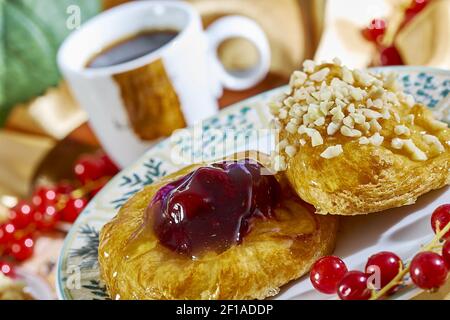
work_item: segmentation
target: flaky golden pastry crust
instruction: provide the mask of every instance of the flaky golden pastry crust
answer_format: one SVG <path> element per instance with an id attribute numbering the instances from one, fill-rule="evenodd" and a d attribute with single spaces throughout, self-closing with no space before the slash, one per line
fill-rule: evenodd
<path id="1" fill-rule="evenodd" d="M 303 151 L 296 154 L 291 160 L 286 171 L 286 175 L 292 186 L 303 200 L 314 205 L 318 214 L 354 215 L 371 213 L 415 203 L 418 197 L 432 190 L 441 188 L 450 184 L 450 155 L 448 150 L 440 156 L 421 162 L 411 160 L 408 156 L 396 153 L 385 147 L 367 146 L 360 146 L 356 140 L 343 146 L 344 151 L 341 156 L 331 159 L 320 158 L 320 152 L 307 148 Z"/>
<path id="2" fill-rule="evenodd" d="M 300 98 L 298 103 L 294 97 L 307 85 L 298 86 L 298 91 L 287 97 L 280 110 L 275 104 L 275 115 L 280 127 L 280 138 L 286 151 L 282 150 L 281 164 L 285 163 L 285 174 L 292 187 L 302 199 L 313 205 L 319 214 L 354 215 L 371 213 L 415 203 L 418 197 L 432 190 L 441 188 L 450 184 L 450 131 L 445 123 L 436 120 L 428 107 L 414 103 L 412 98 L 393 88 L 386 78 L 354 72 L 352 76 L 350 71 L 344 67 L 331 64 L 316 66 L 310 73 L 325 69 L 329 70 L 322 83 L 316 83 L 318 102 L 309 104 Z M 317 111 L 318 118 L 309 119 L 310 115 L 314 116 L 314 104 L 320 104 L 320 110 L 324 107 L 325 112 Z M 332 93 L 323 101 L 321 92 L 325 92 L 328 85 Z M 348 92 L 340 98 L 335 98 L 334 91 Z M 345 70 L 353 87 L 339 79 L 345 78 Z M 301 72 L 302 80 L 314 77 Z M 315 146 L 310 132 L 314 132 L 316 141 Z M 296 118 L 297 107 L 302 117 Z M 305 124 L 305 121 L 316 121 Z M 365 81 L 371 84 L 361 84 Z M 305 112 L 300 111 L 305 106 Z M 333 129 L 334 124 L 338 130 Z"/>
<path id="3" fill-rule="evenodd" d="M 251 232 L 245 236 L 241 244 L 232 246 L 222 253 L 209 252 L 195 260 L 173 252 L 160 244 L 154 234 L 150 232 L 140 241 L 130 241 L 143 222 L 144 211 L 157 190 L 168 183 L 194 170 L 197 166 L 191 166 L 165 178 L 147 187 L 128 201 L 113 220 L 102 229 L 100 237 L 99 256 L 101 274 L 113 299 L 261 299 L 278 294 L 280 286 L 305 274 L 318 257 L 331 253 L 334 248 L 338 221 L 336 217 L 315 215 L 306 209 L 303 202 L 290 192 L 286 183 L 283 188 L 284 192 L 281 208 L 276 210 L 276 219 L 259 220 L 255 221 Z"/>

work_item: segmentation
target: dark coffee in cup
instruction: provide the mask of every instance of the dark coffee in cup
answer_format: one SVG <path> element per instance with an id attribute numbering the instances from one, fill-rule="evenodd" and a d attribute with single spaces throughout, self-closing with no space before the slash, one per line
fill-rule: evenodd
<path id="1" fill-rule="evenodd" d="M 179 32 L 174 30 L 154 29 L 156 30 L 147 30 L 118 41 L 108 46 L 99 53 L 94 56 L 88 61 L 87 66 L 89 68 L 103 68 L 121 64 L 132 61 L 155 51 L 167 44 L 177 36 Z"/>

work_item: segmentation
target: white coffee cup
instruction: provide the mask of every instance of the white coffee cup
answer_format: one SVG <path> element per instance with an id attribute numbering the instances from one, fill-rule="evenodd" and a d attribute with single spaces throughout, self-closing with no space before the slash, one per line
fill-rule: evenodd
<path id="1" fill-rule="evenodd" d="M 253 86 L 265 77 L 269 70 L 270 62 L 270 50 L 268 41 L 263 31 L 253 20 L 239 16 L 230 16 L 217 20 L 204 32 L 200 16 L 190 4 L 177 1 L 140 1 L 125 4 L 106 11 L 91 20 L 69 36 L 61 47 L 58 56 L 58 64 L 74 95 L 89 114 L 90 124 L 106 150 L 117 163 L 122 166 L 129 165 L 160 137 L 169 135 L 172 129 L 195 124 L 216 113 L 218 109 L 217 100 L 222 94 L 222 89 L 242 90 Z M 104 68 L 88 68 L 87 65 L 92 58 L 111 44 L 143 31 L 162 28 L 174 29 L 180 32 L 175 39 L 153 52 L 129 62 Z M 237 37 L 244 38 L 252 42 L 258 50 L 260 59 L 258 65 L 247 72 L 238 76 L 227 71 L 218 59 L 217 48 L 224 40 Z"/>

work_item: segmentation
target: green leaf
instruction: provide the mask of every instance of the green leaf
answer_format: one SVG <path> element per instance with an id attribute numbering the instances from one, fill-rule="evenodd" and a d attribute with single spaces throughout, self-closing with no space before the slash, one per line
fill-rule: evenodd
<path id="1" fill-rule="evenodd" d="M 0 127 L 5 120 L 10 109 L 18 103 L 25 102 L 43 93 L 47 88 L 58 84 L 60 77 L 56 62 L 57 49 L 72 30 L 67 27 L 67 21 L 69 17 L 68 7 L 74 5 L 80 8 L 81 22 L 84 22 L 99 12 L 101 7 L 101 0 L 0 0 Z"/>

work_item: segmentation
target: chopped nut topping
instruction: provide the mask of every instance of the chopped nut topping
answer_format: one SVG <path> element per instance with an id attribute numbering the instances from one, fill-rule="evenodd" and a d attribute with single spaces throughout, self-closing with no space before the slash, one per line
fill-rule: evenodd
<path id="1" fill-rule="evenodd" d="M 353 88 L 355 87 L 351 88 L 351 92 L 350 93 L 354 100 L 357 101 L 361 101 L 363 98 L 363 91 L 361 89 L 357 88 Z"/>
<path id="2" fill-rule="evenodd" d="M 398 138 L 394 138 L 393 140 L 392 138 L 391 144 L 392 148 L 399 150 L 401 150 L 403 147 L 404 143 L 402 139 Z"/>
<path id="3" fill-rule="evenodd" d="M 280 155 L 276 155 L 274 158 L 273 162 L 274 168 L 277 171 L 282 171 L 286 170 L 287 166 L 286 165 L 285 159 L 284 157 Z"/>
<path id="4" fill-rule="evenodd" d="M 286 154 L 290 157 L 292 157 L 296 154 L 297 150 L 295 146 L 288 145 L 285 149 Z"/>
<path id="5" fill-rule="evenodd" d="M 352 129 L 346 126 L 342 126 L 340 130 L 340 131 L 343 136 L 350 137 L 361 137 L 362 134 L 361 131 L 360 131 L 356 129 Z"/>
<path id="6" fill-rule="evenodd" d="M 397 112 L 393 112 L 394 117 L 397 123 L 401 123 L 401 120 L 399 114 Z"/>
<path id="7" fill-rule="evenodd" d="M 398 84 L 396 80 L 396 74 L 394 73 L 390 73 L 386 75 L 384 82 L 384 87 L 393 91 L 397 91 L 400 89 Z"/>
<path id="8" fill-rule="evenodd" d="M 360 70 L 352 70 L 342 65 L 339 60 L 335 59 L 333 64 L 317 64 L 311 60 L 304 61 L 303 70 L 294 72 L 291 77 L 289 90 L 268 105 L 276 120 L 272 122 L 276 129 L 285 130 L 289 143 L 283 139 L 275 149 L 283 155 L 275 159 L 277 168 L 286 168 L 286 159 L 294 156 L 305 144 L 315 147 L 323 145 L 325 136 L 336 138 L 342 136 L 356 140 L 361 145 L 381 146 L 385 139 L 381 134 L 386 121 L 392 119 L 397 122 L 393 129 L 394 138 L 390 141 L 390 148 L 397 150 L 405 149 L 413 160 L 422 161 L 427 160 L 427 155 L 415 145 L 412 139 L 401 139 L 411 136 L 415 120 L 414 115 L 402 115 L 401 106 L 413 107 L 416 103 L 413 97 L 401 91 L 401 87 L 397 83 L 395 74 L 374 74 L 368 71 Z M 430 135 L 423 135 L 424 142 L 439 152 L 445 151 L 444 145 L 437 137 Z M 320 156 L 327 159 L 337 156 L 343 152 L 342 145 L 327 148 Z M 430 118 L 429 123 L 431 131 L 446 129 L 448 124 Z"/>
<path id="9" fill-rule="evenodd" d="M 367 145 L 370 144 L 370 140 L 367 137 L 363 136 L 364 137 L 360 137 L 359 142 L 359 144 L 363 145 Z"/>
<path id="10" fill-rule="evenodd" d="M 408 136 L 410 135 L 410 131 L 409 128 L 403 125 L 397 125 L 396 127 L 395 125 L 394 131 L 396 135 L 404 135 Z"/>
<path id="11" fill-rule="evenodd" d="M 332 122 L 328 125 L 327 130 L 327 134 L 330 136 L 334 135 L 339 130 L 341 126 L 340 125 L 333 122 Z"/>
<path id="12" fill-rule="evenodd" d="M 311 75 L 310 74 L 310 79 L 317 82 L 320 82 L 324 80 L 330 71 L 330 69 L 328 68 L 325 68 L 321 69 L 315 73 Z"/>
<path id="13" fill-rule="evenodd" d="M 327 148 L 324 152 L 322 152 L 320 156 L 323 158 L 328 159 L 334 158 L 338 156 L 343 153 L 343 150 L 342 145 L 335 145 L 337 146 L 332 146 Z"/>
<path id="14" fill-rule="evenodd" d="M 382 126 L 380 125 L 376 119 L 372 119 L 370 122 L 370 129 L 375 132 L 378 132 L 382 130 Z"/>
<path id="15" fill-rule="evenodd" d="M 366 122 L 365 121 L 362 125 L 365 131 L 366 132 L 368 132 L 369 131 L 371 127 L 370 123 Z"/>
<path id="16" fill-rule="evenodd" d="M 415 100 L 413 96 L 411 95 L 405 95 L 405 100 L 404 100 L 409 107 L 413 107 L 415 104 Z"/>
<path id="17" fill-rule="evenodd" d="M 377 109 L 382 109 L 383 107 L 383 101 L 380 99 L 375 99 L 373 102 L 373 107 L 375 107 Z"/>
<path id="18" fill-rule="evenodd" d="M 278 115 L 279 119 L 286 119 L 288 115 L 287 110 L 283 108 L 283 109 L 280 110 Z"/>
<path id="19" fill-rule="evenodd" d="M 311 143 L 313 147 L 318 146 L 323 144 L 323 139 L 320 133 L 320 132 L 315 129 L 311 128 L 308 128 L 304 125 L 303 125 L 299 127 L 298 132 L 298 133 L 303 134 L 307 134 L 307 136 L 311 138 Z"/>
<path id="20" fill-rule="evenodd" d="M 379 146 L 383 143 L 384 139 L 383 135 L 382 137 L 378 132 L 373 135 L 373 136 L 369 138 L 370 143 L 375 146 Z"/>
<path id="21" fill-rule="evenodd" d="M 289 133 L 293 134 L 298 130 L 298 126 L 292 122 L 289 122 L 286 126 L 285 128 Z"/>
<path id="22" fill-rule="evenodd" d="M 356 124 L 360 124 L 363 125 L 365 123 L 366 119 L 366 117 L 362 114 L 356 113 L 352 113 L 350 114 Z"/>
<path id="23" fill-rule="evenodd" d="M 428 158 L 426 154 L 414 144 L 414 142 L 410 139 L 402 141 L 404 142 L 404 148 L 409 152 L 410 152 L 412 159 L 418 161 L 424 161 L 428 160 Z"/>
<path id="24" fill-rule="evenodd" d="M 360 70 L 355 70 L 353 73 L 357 81 L 359 81 L 363 86 L 367 87 L 371 85 L 377 79 L 368 73 L 364 71 Z"/>
<path id="25" fill-rule="evenodd" d="M 333 63 L 336 65 L 340 66 L 342 64 L 341 60 L 337 57 L 336 56 L 333 60 Z"/>
<path id="26" fill-rule="evenodd" d="M 310 60 L 305 60 L 303 64 L 304 72 L 310 73 L 314 72 L 315 66 L 316 66 L 314 61 Z"/>
<path id="27" fill-rule="evenodd" d="M 343 119 L 344 126 L 345 125 L 350 128 L 354 128 L 354 124 L 355 124 L 353 117 L 349 116 L 348 116 Z"/>
<path id="28" fill-rule="evenodd" d="M 307 76 L 304 72 L 298 71 L 294 71 L 294 72 L 291 77 L 289 86 L 293 88 L 298 88 L 302 86 L 305 82 L 307 78 Z"/>
<path id="29" fill-rule="evenodd" d="M 369 109 L 362 109 L 362 111 L 365 117 L 369 119 L 379 119 L 383 117 L 384 116 L 380 113 L 376 111 Z"/>
<path id="30" fill-rule="evenodd" d="M 350 70 L 346 67 L 344 67 L 342 68 L 343 76 L 343 80 L 347 83 L 351 85 L 354 83 L 354 79 L 353 75 Z"/>
<path id="31" fill-rule="evenodd" d="M 437 131 L 446 129 L 447 127 L 448 129 L 448 124 L 444 122 L 437 120 L 433 119 L 429 119 L 429 122 L 432 129 Z"/>
<path id="32" fill-rule="evenodd" d="M 439 153 L 445 152 L 445 148 L 437 137 L 433 135 L 426 134 L 422 136 L 424 140 L 428 145 L 432 145 Z"/>
<path id="33" fill-rule="evenodd" d="M 325 117 L 319 117 L 321 118 L 316 119 L 314 123 L 317 126 L 323 126 L 325 123 Z"/>

